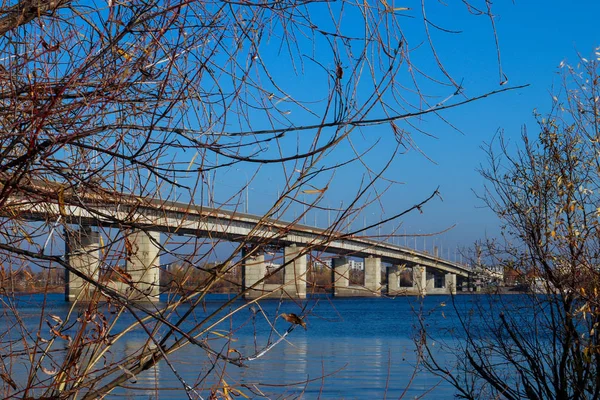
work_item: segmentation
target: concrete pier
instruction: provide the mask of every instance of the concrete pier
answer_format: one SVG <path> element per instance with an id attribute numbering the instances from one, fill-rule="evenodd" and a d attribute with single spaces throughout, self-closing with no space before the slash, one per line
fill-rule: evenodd
<path id="1" fill-rule="evenodd" d="M 282 284 L 261 282 L 256 284 L 267 275 L 267 264 L 263 253 L 257 254 L 251 257 L 247 257 L 245 252 L 243 253 L 244 263 L 243 267 L 242 284 L 244 290 L 254 287 L 245 293 L 244 297 L 248 299 L 253 299 L 263 296 L 267 298 L 306 298 L 306 284 L 307 258 L 305 254 L 301 254 L 303 247 L 293 245 L 284 248 L 284 260 L 285 264 Z"/>
<path id="2" fill-rule="evenodd" d="M 332 277 L 333 293 L 334 297 L 341 297 L 348 296 L 349 286 L 350 279 L 349 281 L 350 266 L 346 257 L 337 257 L 332 260 Z"/>
<path id="3" fill-rule="evenodd" d="M 100 233 L 92 231 L 91 227 L 82 226 L 76 231 L 65 231 L 66 258 L 70 266 L 91 279 L 97 281 L 99 276 L 100 266 Z M 93 285 L 66 269 L 65 280 L 66 284 L 65 289 L 65 301 L 85 301 L 90 300 L 95 288 Z"/>
<path id="4" fill-rule="evenodd" d="M 436 290 L 435 280 L 436 276 L 435 272 L 430 270 L 426 270 L 426 294 L 431 294 L 435 292 Z"/>
<path id="5" fill-rule="evenodd" d="M 446 275 L 445 273 L 445 287 L 450 294 L 456 294 L 457 288 L 457 278 L 456 274 L 447 273 Z"/>
<path id="6" fill-rule="evenodd" d="M 443 294 L 443 295 L 452 294 L 456 294 L 456 275 L 449 273 L 444 274 L 438 270 L 434 272 L 428 273 L 427 289 L 426 294 L 434 295 L 438 295 Z"/>
<path id="7" fill-rule="evenodd" d="M 387 294 L 391 296 L 408 295 L 420 295 L 423 291 L 418 288 L 424 287 L 423 282 L 420 282 L 422 271 L 414 269 L 417 267 L 409 267 L 405 264 L 394 266 L 387 268 L 386 272 L 387 280 Z M 402 276 L 406 276 L 409 271 L 411 275 L 411 280 L 410 285 L 406 285 L 409 282 L 405 282 L 404 286 L 401 284 Z"/>
<path id="8" fill-rule="evenodd" d="M 137 230 L 131 233 L 128 238 L 132 248 L 127 260 L 126 271 L 131 277 L 133 285 L 129 285 L 125 294 L 131 299 L 140 301 L 158 301 L 160 292 L 160 261 L 159 254 L 160 232 L 148 232 Z"/>
<path id="9" fill-rule="evenodd" d="M 428 284 L 427 280 L 426 267 L 420 266 L 413 266 L 413 289 L 417 295 L 424 296 L 427 292 L 427 284 Z"/>
<path id="10" fill-rule="evenodd" d="M 305 299 L 306 297 L 306 284 L 307 262 L 306 254 L 301 254 L 304 248 L 296 245 L 286 246 L 284 250 L 284 260 L 286 264 L 284 268 L 284 280 L 285 284 L 283 289 L 289 297 Z"/>
<path id="11" fill-rule="evenodd" d="M 264 294 L 265 286 L 264 282 L 257 285 L 255 284 L 265 277 L 267 273 L 266 265 L 264 259 L 264 252 L 257 252 L 250 256 L 249 256 L 247 251 L 245 248 L 242 253 L 243 262 L 242 273 L 242 289 L 245 290 L 255 285 L 257 286 L 245 293 L 245 298 L 256 298 Z"/>
<path id="12" fill-rule="evenodd" d="M 364 285 L 351 285 L 349 277 L 350 273 L 350 261 L 345 257 L 339 257 L 332 260 L 333 270 L 332 274 L 333 290 L 334 297 L 366 297 L 381 296 L 381 259 L 373 257 L 366 258 L 364 264 Z"/>
<path id="13" fill-rule="evenodd" d="M 365 271 L 365 289 L 369 292 L 374 296 L 381 296 L 381 258 L 369 257 L 365 259 L 364 265 Z"/>
<path id="14" fill-rule="evenodd" d="M 456 274 L 446 273 L 442 282 L 440 272 L 429 271 L 423 266 L 416 265 L 412 267 L 413 278 L 412 287 L 400 287 L 400 271 L 390 272 L 388 275 L 388 294 L 392 296 L 405 295 L 417 295 L 424 296 L 428 294 L 456 294 L 457 280 Z"/>

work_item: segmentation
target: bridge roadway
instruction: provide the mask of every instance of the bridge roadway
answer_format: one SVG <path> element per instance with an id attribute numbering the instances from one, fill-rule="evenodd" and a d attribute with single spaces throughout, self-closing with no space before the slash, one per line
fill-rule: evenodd
<path id="1" fill-rule="evenodd" d="M 418 267 L 423 268 L 416 278 L 421 286 L 433 288 L 432 277 L 426 278 L 424 268 L 456 276 L 467 277 L 470 271 L 468 267 L 433 255 L 388 243 L 330 230 L 296 224 L 249 214 L 182 203 L 142 198 L 130 195 L 108 196 L 104 195 L 57 194 L 37 201 L 34 196 L 28 197 L 21 196 L 12 198 L 1 211 L 4 215 L 32 220 L 55 221 L 61 216 L 63 221 L 84 226 L 128 227 L 148 232 L 166 232 L 173 234 L 224 239 L 230 241 L 279 246 L 286 249 L 292 246 L 300 249 L 307 248 L 343 256 L 363 257 L 368 265 L 368 259 L 376 259 L 379 266 L 383 262 L 397 266 Z M 160 239 L 156 234 L 153 239 L 142 241 L 146 247 Z M 348 287 L 347 276 L 341 276 L 347 281 L 344 285 Z M 456 286 L 456 278 L 450 283 Z"/>

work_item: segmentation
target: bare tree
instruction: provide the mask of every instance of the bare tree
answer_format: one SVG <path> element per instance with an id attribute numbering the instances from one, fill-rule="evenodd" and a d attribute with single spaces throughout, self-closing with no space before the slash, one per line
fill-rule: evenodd
<path id="1" fill-rule="evenodd" d="M 600 178 L 598 101 L 600 94 L 598 78 L 598 61 L 581 59 L 577 68 L 565 66 L 564 80 L 553 98 L 553 109 L 547 116 L 538 115 L 538 134 L 535 141 L 524 128 L 518 148 L 506 142 L 501 134 L 489 148 L 489 167 L 481 172 L 490 184 L 484 198 L 503 223 L 504 240 L 494 240 L 481 247 L 481 262 L 500 270 L 504 268 L 515 272 L 530 284 L 530 294 L 515 297 L 498 295 L 483 299 L 480 305 L 470 310 L 455 304 L 458 317 L 463 329 L 459 336 L 458 365 L 442 362 L 433 351 L 429 353 L 428 368 L 451 382 L 464 398 L 592 399 L 600 397 L 598 330 L 599 323 L 598 296 L 600 249 L 599 208 Z M 420 340 L 427 341 L 428 335 L 424 330 Z"/>
<path id="2" fill-rule="evenodd" d="M 436 52 L 429 30 L 445 31 L 426 17 L 426 1 L 419 10 L 396 7 L 385 1 L 371 3 L 300 1 L 222 1 L 140 0 L 77 1 L 5 0 L 0 9 L 0 191 L 2 268 L 14 271 L 34 266 L 51 271 L 62 267 L 92 289 L 84 304 L 63 317 L 45 310 L 34 328 L 24 323 L 13 301 L 3 301 L 19 333 L 2 342 L 3 361 L 0 370 L 5 397 L 70 398 L 99 398 L 161 361 L 177 376 L 190 398 L 199 396 L 207 378 L 199 373 L 196 383 L 185 382 L 169 355 L 187 345 L 201 348 L 214 365 L 244 365 L 268 351 L 288 333 L 264 345 L 254 354 L 236 354 L 229 345 L 213 347 L 205 337 L 237 310 L 229 309 L 242 292 L 210 314 L 200 313 L 205 295 L 219 284 L 238 285 L 240 266 L 279 240 L 312 209 L 334 214 L 318 243 L 300 250 L 296 259 L 334 239 L 363 232 L 350 227 L 365 206 L 376 202 L 394 181 L 387 170 L 398 152 L 412 146 L 413 118 L 460 106 L 510 88 L 469 96 L 447 72 Z M 262 203 L 260 222 L 251 234 L 231 243 L 221 237 L 177 237 L 178 227 L 168 232 L 160 242 L 152 235 L 153 227 L 136 212 L 143 208 L 157 212 L 178 206 L 182 218 L 207 208 L 236 213 L 248 208 L 250 184 L 266 174 L 281 178 L 278 195 Z M 158 306 L 132 300 L 136 279 L 124 266 L 135 252 L 137 235 L 144 235 L 177 264 L 205 270 L 195 290 L 176 280 L 162 289 L 176 295 Z M 373 125 L 385 125 L 397 148 L 387 149 L 388 162 L 375 170 L 363 161 L 366 150 L 356 144 Z M 350 165 L 362 167 L 362 178 L 354 183 L 355 197 L 339 208 L 322 205 L 336 172 Z M 64 242 L 72 246 L 93 236 L 99 240 L 99 272 L 85 273 L 64 255 Z M 106 361 L 105 357 L 117 341 L 134 328 L 145 331 L 145 342 L 137 351 Z M 411 63 L 412 48 L 428 42 L 433 67 Z M 275 218 L 296 214 L 269 237 L 260 234 Z M 494 19 L 487 1 L 482 8 L 469 3 L 465 10 L 480 17 Z M 421 28 L 404 32 L 403 24 L 410 15 L 422 21 Z M 219 246 L 229 246 L 229 256 L 209 267 Z M 226 181 L 243 173 L 245 183 L 224 191 Z M 215 394 L 236 391 L 223 381 L 209 389 Z M 115 322 L 127 312 L 134 320 L 123 330 Z M 415 208 L 407 205 L 386 220 L 392 220 Z M 427 97 L 420 88 L 440 83 Z M 16 377 L 15 364 L 27 366 Z M 294 258 L 279 263 L 273 275 Z M 301 316 L 309 310 L 304 304 L 297 313 Z M 13 339 L 23 345 L 18 349 L 12 347 Z M 507 83 L 500 69 L 500 84 Z"/>

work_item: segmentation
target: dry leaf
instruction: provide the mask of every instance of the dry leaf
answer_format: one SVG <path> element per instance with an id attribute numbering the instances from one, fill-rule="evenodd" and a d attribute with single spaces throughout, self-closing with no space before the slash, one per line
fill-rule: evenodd
<path id="1" fill-rule="evenodd" d="M 314 188 L 316 189 L 311 189 L 303 190 L 302 193 L 307 194 L 320 194 L 325 192 L 328 188 L 328 186 L 325 187 L 321 189 Z"/>
<path id="2" fill-rule="evenodd" d="M 137 381 L 136 376 L 133 372 L 126 368 L 121 365 L 118 365 L 118 366 L 124 373 L 130 377 L 130 382 L 132 383 L 136 383 Z"/>
<path id="3" fill-rule="evenodd" d="M 61 186 L 58 192 L 58 202 L 60 214 L 65 217 L 67 213 L 66 212 L 64 196 L 64 187 Z"/>
<path id="4" fill-rule="evenodd" d="M 41 367 L 42 371 L 46 374 L 50 376 L 53 376 L 57 374 L 58 372 L 58 370 L 49 370 L 42 366 Z"/>

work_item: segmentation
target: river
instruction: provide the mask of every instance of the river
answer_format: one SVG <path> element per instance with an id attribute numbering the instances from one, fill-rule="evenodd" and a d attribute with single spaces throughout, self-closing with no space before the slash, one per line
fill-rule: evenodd
<path id="1" fill-rule="evenodd" d="M 221 373 L 228 385 L 239 388 L 248 398 L 260 398 L 256 386 L 269 398 L 378 399 L 413 398 L 421 396 L 431 399 L 453 398 L 454 390 L 439 378 L 418 369 L 414 341 L 418 313 L 425 313 L 431 330 L 435 330 L 441 339 L 453 340 L 444 333 L 456 324 L 449 296 L 428 296 L 423 299 L 414 297 L 329 299 L 325 297 L 309 300 L 312 310 L 306 318 L 307 330 L 297 328 L 275 347 L 258 359 L 247 363 L 248 369 L 229 365 L 225 371 L 217 370 L 212 372 L 213 377 L 197 387 L 197 393 L 208 399 L 210 386 Z M 165 363 L 161 362 L 156 367 L 142 373 L 122 388 L 113 391 L 107 398 L 186 399 L 180 382 Z M 252 311 L 249 307 L 242 310 L 215 331 L 217 335 L 229 326 L 235 329 L 232 347 L 243 354 L 250 354 L 267 342 L 269 330 L 260 312 Z M 170 357 L 183 381 L 192 386 L 210 365 L 203 350 L 192 346 L 187 346 Z M 18 308 L 25 325 L 33 327 L 38 325 L 43 295 L 24 295 L 19 298 Z M 145 333 L 139 329 L 130 333 L 111 350 L 112 357 L 134 351 L 144 343 Z M 264 313 L 271 318 L 279 312 L 298 312 L 298 303 L 267 300 L 260 303 Z M 70 304 L 63 302 L 63 295 L 52 294 L 47 296 L 48 310 L 62 318 L 67 314 Z M 224 297 L 220 295 L 210 295 L 203 311 L 207 313 L 222 304 Z M 468 308 L 479 296 L 461 295 L 455 298 L 460 307 Z M 284 332 L 289 324 L 281 319 L 276 319 L 277 332 Z M 5 327 L 15 329 L 11 316 L 4 314 Z M 125 317 L 121 324 L 129 323 Z"/>

